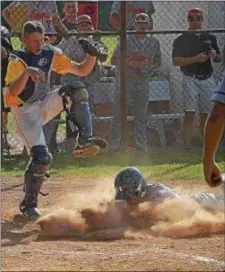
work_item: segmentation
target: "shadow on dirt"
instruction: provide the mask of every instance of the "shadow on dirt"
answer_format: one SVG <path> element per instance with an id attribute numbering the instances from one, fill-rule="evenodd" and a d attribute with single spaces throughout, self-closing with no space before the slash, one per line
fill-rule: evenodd
<path id="1" fill-rule="evenodd" d="M 28 223 L 26 219 L 25 219 L 20 215 L 19 214 L 14 216 L 13 220 L 8 220 L 1 223 L 1 237 L 2 247 L 10 246 L 14 246 L 20 244 L 25 244 L 29 240 L 35 235 L 38 235 L 39 230 L 34 228 L 35 225 L 32 223 Z"/>
<path id="2" fill-rule="evenodd" d="M 20 184 L 11 185 L 11 186 L 4 188 L 1 189 L 2 192 L 11 191 L 16 188 L 18 188 L 23 187 L 24 183 L 20 183 Z"/>

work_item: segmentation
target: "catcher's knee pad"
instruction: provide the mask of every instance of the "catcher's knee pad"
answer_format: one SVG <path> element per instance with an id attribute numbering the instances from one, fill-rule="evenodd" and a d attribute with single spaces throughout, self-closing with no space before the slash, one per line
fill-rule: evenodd
<path id="1" fill-rule="evenodd" d="M 62 86 L 59 90 L 59 95 L 63 96 L 67 96 L 70 97 L 72 104 L 76 104 L 84 102 L 88 102 L 88 93 L 83 83 L 79 81 L 73 81 L 75 82 L 68 83 Z"/>
<path id="2" fill-rule="evenodd" d="M 31 157 L 26 170 L 25 174 L 24 189 L 25 193 L 24 206 L 35 207 L 37 204 L 37 197 L 42 185 L 44 180 L 45 180 L 45 175 L 50 166 L 50 165 L 52 161 L 52 156 L 50 152 L 49 154 L 47 147 L 43 145 L 32 146 L 30 153 Z"/>

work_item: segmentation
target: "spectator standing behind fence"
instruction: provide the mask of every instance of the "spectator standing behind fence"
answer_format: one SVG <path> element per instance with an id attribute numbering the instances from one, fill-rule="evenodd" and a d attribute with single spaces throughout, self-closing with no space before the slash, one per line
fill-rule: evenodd
<path id="1" fill-rule="evenodd" d="M 102 65 L 99 59 L 97 61 L 93 70 L 88 76 L 84 78 L 80 78 L 80 79 L 85 85 L 88 91 L 89 95 L 89 99 L 90 107 L 92 114 L 94 113 L 94 101 L 93 84 L 99 81 L 100 79 L 100 66 Z M 80 32 L 87 32 L 94 31 L 94 28 L 91 17 L 88 15 L 81 15 L 78 17 L 77 24 L 77 31 Z M 103 43 L 98 35 L 93 35 L 89 37 L 99 42 L 101 41 Z M 84 52 L 78 57 L 81 57 L 82 60 L 81 61 L 85 58 L 85 56 Z M 65 79 L 66 81 L 66 76 Z"/>
<path id="2" fill-rule="evenodd" d="M 128 1 L 126 2 L 127 16 L 127 30 L 132 30 L 134 29 L 134 25 L 135 19 L 137 14 L 144 13 L 148 14 L 149 18 L 155 13 L 155 10 L 154 5 L 152 1 Z M 118 31 L 119 31 L 121 26 L 120 7 L 121 4 L 120 1 L 113 1 L 112 8 L 111 6 L 110 22 L 113 27 Z M 152 28 L 152 25 L 149 27 Z"/>
<path id="3" fill-rule="evenodd" d="M 185 114 L 183 126 L 183 139 L 185 148 L 191 148 L 191 135 L 194 118 L 196 110 L 199 108 L 200 116 L 200 128 L 202 135 L 204 128 L 205 122 L 211 106 L 210 99 L 216 86 L 215 80 L 212 76 L 213 71 L 212 62 L 213 61 L 217 63 L 221 60 L 220 52 L 217 44 L 217 40 L 214 35 L 207 33 L 198 34 L 190 31 L 181 35 L 174 40 L 173 45 L 173 52 L 172 57 L 174 66 L 179 66 L 183 76 L 182 84 L 183 90 L 184 106 Z M 188 9 L 188 16 L 189 30 L 201 30 L 203 19 L 203 13 L 201 9 L 197 8 Z"/>
<path id="4" fill-rule="evenodd" d="M 14 33 L 21 33 L 24 23 L 25 23 L 30 20 L 35 20 L 40 21 L 43 25 L 45 29 L 46 34 L 55 32 L 55 31 L 52 24 L 52 18 L 53 14 L 57 14 L 58 12 L 57 7 L 55 1 L 14 1 L 6 7 L 3 11 L 2 14 L 5 20 L 9 25 L 11 27 L 11 31 Z"/>
<path id="5" fill-rule="evenodd" d="M 63 37 L 62 41 L 60 42 L 58 46 L 68 58 L 78 63 L 82 62 L 86 58 L 86 54 L 80 45 L 78 41 L 78 37 L 76 35 L 72 36 L 67 35 L 69 32 L 67 28 L 63 25 L 58 16 L 54 16 L 53 21 L 56 28 Z M 93 69 L 90 74 L 86 77 L 80 77 L 69 73 L 69 74 L 63 76 L 62 81 L 63 83 L 67 83 L 73 81 L 78 81 L 84 83 L 88 91 L 90 104 L 90 108 L 86 108 L 86 118 L 91 118 L 91 110 L 93 110 L 93 96 L 94 96 L 92 88 L 94 83 L 100 79 L 99 63 L 96 63 Z M 90 16 L 86 15 L 80 15 L 77 20 L 77 30 L 74 30 L 74 32 L 87 31 L 94 31 L 94 30 Z M 88 135 L 92 134 L 92 123 L 89 123 L 90 126 L 86 126 L 84 130 L 84 135 Z M 72 134 L 69 126 L 67 124 L 67 138 L 70 138 Z M 95 36 L 92 38 L 99 41 L 99 37 Z M 82 144 L 83 139 L 80 139 Z"/>
<path id="6" fill-rule="evenodd" d="M 136 148 L 141 151 L 147 151 L 146 134 L 146 118 L 149 99 L 149 78 L 154 69 L 158 68 L 161 64 L 161 55 L 160 44 L 157 38 L 152 35 L 143 33 L 144 34 L 133 35 L 129 35 L 127 41 L 127 85 L 128 99 L 132 101 L 132 106 L 134 119 L 133 124 L 133 130 Z M 120 148 L 121 135 L 120 100 L 119 86 L 118 85 L 115 103 L 115 108 L 114 112 L 115 114 L 111 129 L 109 140 L 109 148 L 114 151 Z M 135 23 L 135 31 L 144 31 L 150 29 L 152 22 L 147 14 L 141 13 L 136 16 Z M 111 60 L 111 64 L 120 67 L 119 44 L 115 50 Z M 119 84 L 119 73 L 117 73 L 117 83 Z"/>
<path id="7" fill-rule="evenodd" d="M 75 30 L 77 27 L 77 22 L 78 6 L 78 2 L 76 1 L 64 1 L 63 4 L 63 8 L 64 16 L 65 16 L 62 20 L 63 25 L 69 30 Z"/>
<path id="8" fill-rule="evenodd" d="M 206 124 L 204 134 L 203 157 L 203 164 L 205 180 L 212 188 L 220 184 L 221 184 L 222 178 L 222 174 L 220 169 L 218 165 L 216 164 L 215 159 L 216 152 L 219 146 L 219 144 L 223 134 L 225 121 L 225 46 L 224 44 L 223 55 L 223 63 L 224 69 L 222 77 L 222 81 L 218 89 L 216 89 L 212 97 L 213 105 L 209 115 L 206 121 Z"/>
<path id="9" fill-rule="evenodd" d="M 1 144 L 1 150 L 9 150 L 10 146 L 7 140 L 7 127 L 8 113 L 10 110 L 10 108 L 5 107 L 3 96 L 3 89 L 5 86 L 5 79 L 4 81 L 7 72 L 8 62 L 9 55 L 13 50 L 10 39 L 10 33 L 6 27 L 2 26 L 1 27 L 1 62 L 2 66 L 1 73 L 1 99 L 2 103 L 1 112 L 1 129 L 2 133 Z"/>

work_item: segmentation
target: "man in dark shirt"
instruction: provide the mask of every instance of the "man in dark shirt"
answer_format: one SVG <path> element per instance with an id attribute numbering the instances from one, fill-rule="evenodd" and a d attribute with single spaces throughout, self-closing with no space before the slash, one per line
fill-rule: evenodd
<path id="1" fill-rule="evenodd" d="M 173 47 L 173 62 L 174 66 L 180 66 L 180 69 L 183 75 L 183 90 L 185 110 L 185 115 L 183 127 L 183 138 L 185 147 L 190 148 L 191 138 L 191 132 L 196 110 L 199 108 L 201 133 L 203 134 L 205 122 L 210 109 L 210 99 L 215 88 L 216 84 L 212 76 L 213 70 L 211 61 L 219 62 L 221 58 L 216 38 L 214 35 L 207 33 L 202 33 L 200 34 L 192 32 L 201 29 L 203 18 L 203 13 L 201 9 L 197 8 L 188 9 L 188 20 L 190 32 L 182 34 L 174 40 Z"/>

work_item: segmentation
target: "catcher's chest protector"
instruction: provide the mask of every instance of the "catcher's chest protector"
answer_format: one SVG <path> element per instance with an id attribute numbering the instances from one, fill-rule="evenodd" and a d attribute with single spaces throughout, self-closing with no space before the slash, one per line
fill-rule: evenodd
<path id="1" fill-rule="evenodd" d="M 44 98 L 49 91 L 50 89 L 50 78 L 51 68 L 54 56 L 54 51 L 52 50 L 47 49 L 43 49 L 41 54 L 39 56 L 35 56 L 28 53 L 24 51 L 18 51 L 15 57 L 18 58 L 22 61 L 29 67 L 31 66 L 37 68 L 41 70 L 45 73 L 45 80 L 42 82 L 37 83 L 33 82 L 31 78 L 29 78 L 25 87 L 21 94 L 19 96 L 20 99 L 24 102 L 32 103 L 38 100 L 40 100 Z"/>

